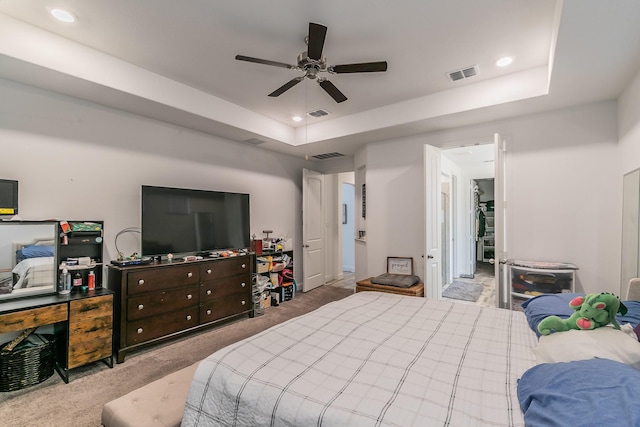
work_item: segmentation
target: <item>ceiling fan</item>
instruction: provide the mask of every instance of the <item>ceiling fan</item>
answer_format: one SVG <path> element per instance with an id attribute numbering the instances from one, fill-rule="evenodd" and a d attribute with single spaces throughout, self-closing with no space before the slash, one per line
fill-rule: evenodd
<path id="1" fill-rule="evenodd" d="M 307 45 L 307 51 L 299 54 L 295 65 L 240 55 L 236 55 L 235 59 L 250 62 L 285 68 L 304 72 L 304 75 L 294 78 L 267 96 L 277 97 L 301 82 L 305 77 L 314 80 L 338 103 L 346 101 L 347 97 L 332 83 L 324 77 L 320 77 L 320 73 L 328 72 L 330 74 L 363 73 L 368 72 L 383 72 L 387 70 L 387 61 L 382 61 L 328 66 L 326 60 L 322 53 L 326 35 L 327 27 L 316 23 L 309 23 L 309 31 L 305 41 Z"/>

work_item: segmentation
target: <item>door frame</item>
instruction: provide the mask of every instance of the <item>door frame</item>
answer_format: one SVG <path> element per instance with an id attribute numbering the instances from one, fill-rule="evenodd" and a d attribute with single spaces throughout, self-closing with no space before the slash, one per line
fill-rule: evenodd
<path id="1" fill-rule="evenodd" d="M 439 258 L 436 263 L 429 255 L 435 256 L 435 250 L 431 241 L 435 236 L 436 241 L 441 241 L 441 236 L 437 233 L 440 228 L 440 218 L 429 211 L 435 206 L 436 212 L 440 215 L 440 184 L 439 179 L 441 172 L 439 157 L 437 163 L 431 157 L 432 149 L 441 150 L 428 144 L 424 145 L 424 173 L 425 251 L 425 296 L 441 300 L 442 290 L 441 286 L 434 286 L 434 277 L 442 277 L 441 264 Z M 503 307 L 507 292 L 506 268 L 501 268 L 506 260 L 507 254 L 506 187 L 506 141 L 496 132 L 493 136 L 494 156 L 494 185 L 496 197 L 495 210 L 495 262 L 494 266 L 496 289 L 495 307 Z M 475 251 L 470 244 L 471 263 L 475 266 Z M 474 207 L 472 202 L 468 217 L 474 222 Z M 435 200 L 429 189 L 430 187 L 437 188 Z M 436 187 L 429 183 L 427 179 L 438 180 Z M 475 230 L 471 226 L 470 234 Z M 472 189 L 469 194 L 473 198 Z M 471 235 L 470 240 L 475 240 Z M 467 177 L 471 181 L 472 177 Z"/>

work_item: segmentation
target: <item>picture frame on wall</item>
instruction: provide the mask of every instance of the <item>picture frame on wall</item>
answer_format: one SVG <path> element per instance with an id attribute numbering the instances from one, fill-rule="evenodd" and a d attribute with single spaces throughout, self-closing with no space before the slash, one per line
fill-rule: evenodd
<path id="1" fill-rule="evenodd" d="M 413 257 L 387 257 L 387 273 L 394 274 L 409 275 L 413 275 Z"/>

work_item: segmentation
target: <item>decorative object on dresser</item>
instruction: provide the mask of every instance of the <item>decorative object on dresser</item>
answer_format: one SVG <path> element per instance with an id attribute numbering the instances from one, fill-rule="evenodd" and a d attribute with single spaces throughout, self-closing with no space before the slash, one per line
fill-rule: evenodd
<path id="1" fill-rule="evenodd" d="M 253 254 L 213 259 L 207 258 L 200 260 L 185 262 L 166 262 L 147 265 L 124 267 L 110 265 L 108 273 L 108 287 L 115 292 L 114 345 L 118 363 L 124 362 L 126 353 L 135 349 L 158 342 L 241 315 L 253 315 L 251 289 L 253 266 L 255 262 Z"/>

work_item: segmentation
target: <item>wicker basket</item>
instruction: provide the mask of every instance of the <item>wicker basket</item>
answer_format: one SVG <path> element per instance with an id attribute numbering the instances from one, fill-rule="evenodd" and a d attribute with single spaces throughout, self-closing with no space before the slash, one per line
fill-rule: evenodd
<path id="1" fill-rule="evenodd" d="M 52 335 L 32 334 L 15 347 L 11 352 L 5 353 L 0 353 L 0 391 L 4 392 L 17 390 L 40 383 L 44 381 L 53 375 L 55 362 L 55 341 Z"/>

